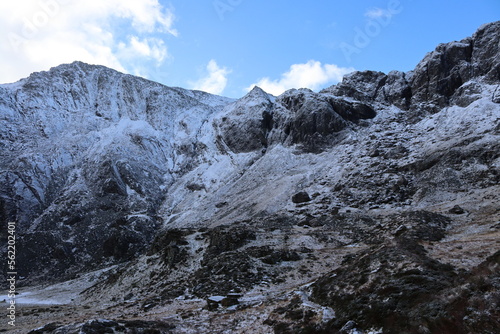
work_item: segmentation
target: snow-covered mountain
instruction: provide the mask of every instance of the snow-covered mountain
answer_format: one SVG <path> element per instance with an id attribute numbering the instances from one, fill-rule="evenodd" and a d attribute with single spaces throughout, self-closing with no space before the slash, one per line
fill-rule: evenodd
<path id="1" fill-rule="evenodd" d="M 108 262 L 114 262 L 132 258 L 147 247 L 161 222 L 156 214 L 171 184 L 182 175 L 211 156 L 201 145 L 201 140 L 213 117 L 232 100 L 199 92 L 167 87 L 105 68 L 77 62 L 52 69 L 48 72 L 36 73 L 21 81 L 1 88 L 2 140 L 1 173 L 3 218 L 17 222 L 22 239 L 19 256 L 20 270 L 23 276 L 61 277 Z"/>
<path id="2" fill-rule="evenodd" d="M 63 326 L 66 322 L 41 332 L 69 333 L 101 326 L 119 332 L 116 326 L 137 330 L 156 329 L 161 333 L 215 332 L 256 333 L 341 333 L 368 332 L 401 333 L 492 333 L 500 329 L 499 298 L 500 174 L 500 21 L 482 26 L 471 38 L 440 45 L 409 72 L 353 72 L 340 83 L 316 93 L 307 89 L 290 90 L 275 98 L 257 87 L 237 101 L 202 92 L 168 87 L 102 67 L 77 62 L 34 74 L 18 82 L 0 86 L 0 218 L 3 226 L 16 221 L 18 230 L 17 261 L 22 284 L 29 285 L 87 277 L 82 273 L 105 268 L 94 285 L 74 301 L 72 308 L 87 305 L 85 319 L 102 318 L 96 310 L 112 305 L 111 322 L 97 321 Z M 239 293 L 240 304 L 213 310 L 214 297 L 209 311 L 200 309 L 206 297 Z M 118 314 L 154 321 L 135 328 L 129 320 L 119 323 Z"/>

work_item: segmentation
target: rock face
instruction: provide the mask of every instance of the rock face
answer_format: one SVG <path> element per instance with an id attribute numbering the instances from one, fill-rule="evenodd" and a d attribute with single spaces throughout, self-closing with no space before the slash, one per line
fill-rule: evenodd
<path id="1" fill-rule="evenodd" d="M 356 72 L 346 76 L 341 84 L 324 90 L 335 95 L 351 97 L 358 100 L 372 103 L 376 101 L 387 104 L 392 104 L 404 110 L 410 110 L 434 113 L 449 105 L 460 105 L 464 108 L 479 97 L 481 92 L 481 85 L 477 85 L 474 79 L 481 77 L 486 83 L 497 84 L 499 79 L 500 71 L 498 22 L 482 26 L 473 36 L 462 41 L 439 45 L 434 51 L 427 54 L 414 70 L 407 73 L 393 71 L 388 74 L 372 71 Z"/>
<path id="2" fill-rule="evenodd" d="M 218 124 L 224 142 L 234 153 L 249 152 L 280 144 L 289 145 L 299 144 L 306 150 L 319 150 L 335 142 L 335 138 L 341 137 L 339 132 L 362 119 L 368 119 L 376 117 L 376 112 L 369 106 L 363 103 L 350 101 L 327 94 L 318 94 L 307 89 L 293 90 L 286 92 L 277 98 L 270 96 L 256 86 L 249 94 L 226 108 Z"/>
<path id="3" fill-rule="evenodd" d="M 267 135 L 273 126 L 273 121 L 272 116 L 273 104 L 271 97 L 259 88 L 255 87 L 252 91 L 243 98 L 232 104 L 226 110 L 226 115 L 220 119 L 219 126 L 222 134 L 222 138 L 231 151 L 238 153 L 243 152 L 249 152 L 264 148 L 268 146 Z"/>
<path id="4" fill-rule="evenodd" d="M 18 82 L 0 86 L 0 221 L 6 232 L 8 222 L 16 222 L 16 265 L 26 292 L 39 291 L 33 285 L 66 281 L 47 290 L 67 292 L 67 285 L 82 287 L 79 296 L 59 308 L 48 308 L 41 321 L 34 317 L 22 332 L 62 333 L 107 331 L 179 333 L 196 332 L 321 333 L 494 333 L 500 330 L 499 298 L 500 182 L 500 21 L 481 27 L 471 38 L 440 45 L 409 72 L 357 72 L 347 75 L 341 83 L 318 92 L 295 88 L 275 98 L 256 87 L 240 100 L 169 87 L 104 68 L 77 62 L 34 74 Z M 221 303 L 207 309 L 207 299 L 215 296 L 237 296 L 238 303 Z M 7 245 L 7 236 L 2 232 L 2 245 Z"/>
<path id="5" fill-rule="evenodd" d="M 144 250 L 153 238 L 160 223 L 156 213 L 165 195 L 165 188 L 179 175 L 190 169 L 193 162 L 202 156 L 196 137 L 203 123 L 231 100 L 203 93 L 165 87 L 158 84 L 116 72 L 103 67 L 74 63 L 57 67 L 46 73 L 36 73 L 20 82 L 2 87 L 0 101 L 2 116 L 2 153 L 0 182 L 2 191 L 2 208 L 3 222 L 13 221 L 17 222 L 21 249 L 18 259 L 21 276 L 65 277 L 104 263 L 114 263 L 131 259 Z"/>

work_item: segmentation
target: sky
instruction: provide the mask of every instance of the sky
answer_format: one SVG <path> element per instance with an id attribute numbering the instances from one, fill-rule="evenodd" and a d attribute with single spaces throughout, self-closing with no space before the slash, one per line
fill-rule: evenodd
<path id="1" fill-rule="evenodd" d="M 206 91 L 214 94 L 237 98 L 244 96 L 255 84 L 274 96 L 292 88 L 309 88 L 316 91 L 339 82 L 344 75 L 355 70 L 372 70 L 386 72 L 393 70 L 408 71 L 413 69 L 422 58 L 439 44 L 459 40 L 472 35 L 482 24 L 500 20 L 500 0 L 349 0 L 313 0 L 309 1 L 261 0 L 19 0 L 0 2 L 0 83 L 14 82 L 34 72 L 47 70 L 62 63 L 70 63 L 76 60 L 107 66 L 123 72 L 143 77 L 166 85 Z"/>

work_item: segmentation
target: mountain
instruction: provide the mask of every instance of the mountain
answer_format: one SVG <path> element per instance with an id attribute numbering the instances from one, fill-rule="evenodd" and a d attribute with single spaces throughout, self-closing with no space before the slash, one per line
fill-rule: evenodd
<path id="1" fill-rule="evenodd" d="M 319 92 L 295 88 L 275 97 L 257 87 L 240 99 L 229 99 L 198 91 L 173 88 L 102 67 L 76 62 L 36 73 L 16 83 L 0 85 L 0 220 L 6 232 L 8 222 L 16 222 L 16 268 L 21 279 L 17 283 L 23 294 L 51 300 L 57 296 L 56 306 L 27 306 L 23 313 L 26 319 L 20 333 L 149 333 L 492 333 L 500 331 L 500 205 L 500 21 L 482 26 L 471 38 L 437 46 L 411 72 L 353 72 L 340 83 Z M 2 244 L 7 246 L 7 234 L 2 232 Z"/>

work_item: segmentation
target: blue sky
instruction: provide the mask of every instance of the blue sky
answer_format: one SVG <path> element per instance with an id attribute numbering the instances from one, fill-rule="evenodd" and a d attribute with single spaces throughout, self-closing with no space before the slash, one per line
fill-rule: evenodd
<path id="1" fill-rule="evenodd" d="M 380 0 L 343 1 L 323 0 L 294 2 L 281 0 L 88 0 L 24 0 L 20 1 L 3 1 L 0 5 L 0 28 L 2 41 L 0 45 L 0 83 L 13 82 L 35 71 L 46 70 L 53 66 L 78 60 L 107 66 L 169 85 L 202 90 L 231 97 L 241 97 L 255 84 L 276 95 L 287 89 L 305 87 L 317 90 L 338 82 L 343 75 L 353 70 L 406 71 L 413 69 L 426 53 L 433 50 L 439 43 L 462 39 L 473 34 L 480 25 L 500 19 L 500 0 L 465 1 L 461 0 L 428 1 L 424 0 Z"/>

